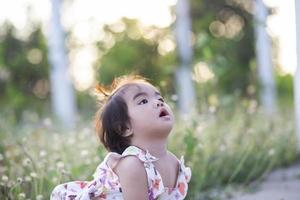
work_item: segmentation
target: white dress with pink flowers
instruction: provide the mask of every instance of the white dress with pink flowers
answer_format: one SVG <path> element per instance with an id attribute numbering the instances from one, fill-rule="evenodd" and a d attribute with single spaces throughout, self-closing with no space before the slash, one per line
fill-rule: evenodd
<path id="1" fill-rule="evenodd" d="M 143 163 L 147 174 L 148 182 L 148 192 L 149 200 L 181 200 L 185 198 L 188 190 L 188 183 L 191 178 L 191 170 L 189 167 L 185 167 L 184 163 L 184 159 L 183 155 L 179 161 L 180 166 L 176 184 L 176 187 L 172 188 L 164 187 L 161 176 L 152 163 L 159 159 L 150 154 L 148 150 L 145 151 L 133 145 L 126 148 L 122 155 L 112 152 L 108 153 L 102 162 L 97 168 L 93 176 L 95 178 L 91 181 L 74 181 L 61 184 L 55 187 L 51 194 L 50 200 L 123 200 L 122 189 L 118 177 L 107 163 L 107 160 L 112 153 L 120 158 L 130 155 L 137 156 Z"/>

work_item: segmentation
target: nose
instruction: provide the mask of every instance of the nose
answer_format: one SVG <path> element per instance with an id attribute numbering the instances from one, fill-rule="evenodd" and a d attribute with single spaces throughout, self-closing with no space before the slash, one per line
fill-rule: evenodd
<path id="1" fill-rule="evenodd" d="M 159 100 L 157 100 L 155 104 L 156 107 L 163 106 L 165 104 L 161 101 Z"/>

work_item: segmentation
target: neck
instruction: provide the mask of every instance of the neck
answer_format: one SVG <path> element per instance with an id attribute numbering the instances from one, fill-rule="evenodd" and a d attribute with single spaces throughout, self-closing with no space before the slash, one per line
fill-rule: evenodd
<path id="1" fill-rule="evenodd" d="M 157 158 L 161 158 L 166 156 L 168 152 L 167 153 L 167 149 L 166 140 L 164 140 L 158 139 L 160 140 L 150 141 L 152 142 L 146 141 L 148 142 L 142 141 L 132 140 L 130 144 L 138 147 L 146 151 L 147 149 L 149 152 L 149 153 Z"/>

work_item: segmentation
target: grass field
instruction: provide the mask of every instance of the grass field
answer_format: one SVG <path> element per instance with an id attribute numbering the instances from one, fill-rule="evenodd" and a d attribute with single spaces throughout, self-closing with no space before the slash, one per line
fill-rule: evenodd
<path id="1" fill-rule="evenodd" d="M 259 109 L 252 110 L 243 106 L 237 106 L 234 108 L 199 114 L 186 121 L 182 120 L 177 116 L 177 121 L 170 135 L 168 145 L 169 149 L 179 157 L 184 154 L 186 165 L 192 168 L 192 177 L 189 187 L 189 193 L 186 199 L 219 199 L 219 193 L 232 185 L 246 185 L 252 181 L 259 179 L 262 175 L 279 166 L 292 164 L 297 158 L 296 141 L 292 110 L 285 109 L 270 117 L 265 116 Z M 83 122 L 73 131 L 64 131 L 57 128 L 48 118 L 39 119 L 32 113 L 28 112 L 23 122 L 17 125 L 12 123 L 8 114 L 2 113 L 0 119 L 0 199 L 49 199 L 50 193 L 54 186 L 60 183 L 73 180 L 91 180 L 93 172 L 107 153 L 99 143 L 94 133 L 91 122 Z"/>

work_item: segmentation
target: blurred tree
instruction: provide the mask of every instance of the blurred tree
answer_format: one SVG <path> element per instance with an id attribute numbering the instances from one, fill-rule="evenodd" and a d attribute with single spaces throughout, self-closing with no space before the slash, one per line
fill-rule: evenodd
<path id="1" fill-rule="evenodd" d="M 240 1 L 238 0 L 192 0 L 191 3 L 192 28 L 193 32 L 194 56 L 194 64 L 200 63 L 204 62 L 213 73 L 213 81 L 206 83 L 208 84 L 212 84 L 214 90 L 221 94 L 240 94 L 244 96 L 253 96 L 253 90 L 248 89 L 250 86 L 255 88 L 256 83 L 255 78 L 255 68 L 253 68 L 254 54 L 254 36 L 252 7 L 253 5 L 251 0 Z M 205 80 L 200 80 L 201 84 L 206 84 Z M 212 88 L 211 88 L 205 98 L 208 98 Z"/>
<path id="2" fill-rule="evenodd" d="M 254 39 L 252 7 L 252 0 L 241 1 L 233 0 L 203 0 L 201 1 L 191 0 L 192 33 L 192 41 L 194 53 L 194 58 L 191 64 L 193 67 L 202 62 L 206 63 L 209 68 L 213 73 L 213 81 L 207 82 L 200 80 L 201 84 L 206 86 L 200 88 L 208 92 L 197 91 L 204 94 L 205 100 L 201 100 L 202 103 L 209 100 L 211 94 L 214 90 L 221 94 L 239 94 L 252 97 L 255 97 L 256 85 L 255 61 L 254 52 Z M 104 83 L 110 83 L 113 77 L 130 72 L 135 71 L 145 76 L 152 78 L 156 84 L 162 85 L 174 92 L 174 87 L 171 80 L 174 78 L 177 60 L 174 48 L 165 54 L 160 54 L 160 47 L 168 39 L 174 43 L 174 39 L 169 29 L 160 29 L 153 27 L 146 29 L 134 20 L 123 19 L 122 21 L 115 24 L 107 25 L 104 30 L 106 37 L 97 44 L 102 54 L 97 63 L 98 75 L 99 80 Z M 175 17 L 174 8 L 173 13 Z"/>
<path id="3" fill-rule="evenodd" d="M 39 113 L 41 113 L 43 108 L 41 106 L 49 95 L 49 86 L 48 71 L 49 67 L 47 57 L 47 50 L 44 37 L 41 30 L 40 25 L 32 25 L 32 31 L 27 38 L 23 38 L 17 37 L 16 31 L 10 23 L 4 23 L 2 26 L 0 38 L 1 43 L 0 48 L 0 103 L 6 107 L 13 108 L 17 118 L 20 118 L 22 111 L 26 108 L 31 108 L 35 110 Z"/>
<path id="4" fill-rule="evenodd" d="M 97 77 L 100 82 L 104 84 L 110 84 L 115 77 L 133 72 L 144 76 L 151 79 L 155 85 L 161 86 L 162 92 L 173 92 L 172 83 L 172 77 L 174 72 L 175 60 L 174 52 L 169 53 L 169 48 L 172 48 L 173 42 L 168 29 L 160 29 L 155 27 L 151 27 L 147 29 L 143 29 L 137 21 L 124 18 L 116 24 L 106 25 L 104 31 L 107 38 L 102 41 L 98 42 L 99 51 L 103 52 L 103 54 L 97 63 Z M 116 28 L 117 26 L 122 27 L 121 31 Z"/>

